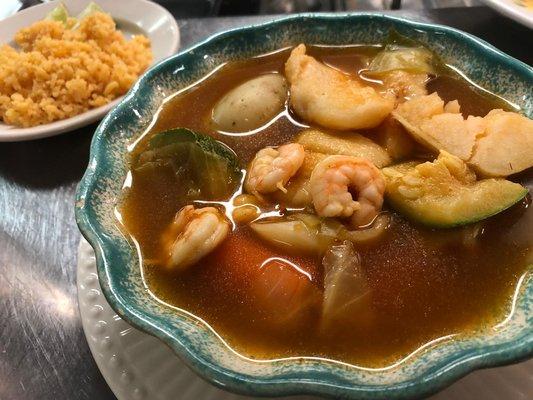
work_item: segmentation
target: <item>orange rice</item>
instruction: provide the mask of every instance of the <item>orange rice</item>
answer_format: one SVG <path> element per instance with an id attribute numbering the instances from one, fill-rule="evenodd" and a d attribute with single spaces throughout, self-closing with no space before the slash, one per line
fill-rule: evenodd
<path id="1" fill-rule="evenodd" d="M 73 20 L 69 20 L 66 27 L 60 22 L 43 20 L 19 31 L 14 38 L 16 43 L 20 48 L 20 52 L 8 45 L 0 46 L 0 118 L 7 124 L 25 127 L 33 126 L 71 117 L 90 109 L 104 105 L 127 91 L 138 77 L 152 61 L 152 54 L 149 41 L 144 35 L 134 36 L 130 41 L 126 40 L 121 32 L 115 29 L 115 23 L 108 14 L 98 12 L 83 19 L 78 27 L 72 29 L 67 26 L 75 24 Z"/>

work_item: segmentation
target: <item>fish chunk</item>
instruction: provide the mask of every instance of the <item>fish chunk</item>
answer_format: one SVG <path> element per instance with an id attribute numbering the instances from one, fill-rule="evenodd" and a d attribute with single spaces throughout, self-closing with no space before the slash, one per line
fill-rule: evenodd
<path id="1" fill-rule="evenodd" d="M 327 128 L 342 130 L 350 130 L 372 128 L 380 124 L 393 109 L 395 100 L 392 94 L 383 96 L 373 88 L 365 85 L 355 78 L 347 75 L 318 61 L 313 57 L 306 55 L 306 46 L 301 44 L 292 51 L 285 65 L 285 73 L 290 85 L 290 105 L 297 115 L 310 122 L 315 123 Z"/>

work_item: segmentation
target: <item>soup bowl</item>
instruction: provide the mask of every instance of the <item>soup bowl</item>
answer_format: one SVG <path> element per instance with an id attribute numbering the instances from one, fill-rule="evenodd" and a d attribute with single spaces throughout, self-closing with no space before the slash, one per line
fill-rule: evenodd
<path id="1" fill-rule="evenodd" d="M 124 234 L 117 219 L 116 208 L 125 184 L 128 169 L 127 158 L 128 146 L 146 130 L 165 97 L 194 83 L 224 62 L 251 57 L 301 43 L 340 45 L 353 43 L 372 44 L 383 42 L 391 29 L 423 43 L 448 63 L 462 71 L 468 79 L 520 106 L 528 117 L 533 117 L 533 69 L 499 51 L 480 39 L 448 27 L 419 23 L 376 14 L 329 14 L 323 15 L 299 15 L 224 32 L 159 63 L 144 74 L 120 103 L 106 116 L 97 129 L 92 142 L 88 168 L 78 188 L 76 202 L 76 217 L 80 230 L 95 249 L 99 277 L 105 297 L 119 315 L 134 326 L 161 339 L 196 372 L 214 384 L 238 393 L 265 396 L 304 394 L 360 399 L 393 399 L 425 396 L 442 388 L 475 369 L 510 363 L 530 357 L 533 352 L 533 280 L 531 270 L 523 277 L 513 297 L 511 310 L 504 322 L 496 326 L 479 326 L 475 332 L 444 337 L 429 343 L 392 365 L 382 368 L 364 368 L 336 361 L 310 357 L 296 357 L 272 360 L 252 360 L 237 353 L 206 323 L 188 312 L 165 304 L 152 295 L 143 280 L 138 246 Z"/>

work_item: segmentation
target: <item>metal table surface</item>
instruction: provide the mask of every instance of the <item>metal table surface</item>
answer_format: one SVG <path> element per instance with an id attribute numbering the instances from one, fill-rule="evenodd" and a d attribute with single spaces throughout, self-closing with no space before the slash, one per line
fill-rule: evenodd
<path id="1" fill-rule="evenodd" d="M 101 375 L 91 355 L 83 333 L 78 309 L 75 279 L 77 247 L 80 237 L 74 218 L 74 196 L 76 188 L 88 162 L 89 146 L 96 124 L 70 133 L 37 141 L 0 144 L 0 400 L 51 399 L 114 399 L 113 395 Z M 419 20 L 447 24 L 477 35 L 509 54 L 533 66 L 531 47 L 532 32 L 484 7 L 409 11 L 392 11 L 387 13 Z M 183 49 L 215 32 L 236 26 L 272 19 L 272 17 L 259 16 L 255 17 L 230 17 L 206 19 L 179 19 Z M 529 361 L 531 380 L 516 383 L 531 386 L 533 381 L 533 362 Z"/>

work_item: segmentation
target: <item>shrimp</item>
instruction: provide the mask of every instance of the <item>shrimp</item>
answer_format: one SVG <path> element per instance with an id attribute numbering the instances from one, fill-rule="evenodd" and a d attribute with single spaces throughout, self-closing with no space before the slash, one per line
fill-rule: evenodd
<path id="1" fill-rule="evenodd" d="M 247 191 L 253 194 L 264 193 L 272 193 L 280 190 L 286 193 L 285 186 L 291 177 L 295 175 L 302 165 L 305 157 L 305 152 L 302 145 L 295 143 L 291 143 L 280 146 L 277 149 L 268 147 L 261 150 L 257 153 L 252 162 L 247 175 L 244 186 Z"/>
<path id="2" fill-rule="evenodd" d="M 350 156 L 334 155 L 326 158 L 316 165 L 310 179 L 310 189 L 314 207 L 319 216 L 332 217 L 350 218 L 350 222 L 353 227 L 359 227 L 369 224 L 378 214 L 382 207 L 385 188 L 385 181 L 381 173 L 372 162 L 366 159 Z M 357 195 L 357 200 L 354 199 L 354 191 Z"/>
<path id="3" fill-rule="evenodd" d="M 172 223 L 163 235 L 163 245 L 168 251 L 167 267 L 171 269 L 184 270 L 194 264 L 206 255 L 212 251 L 225 239 L 229 232 L 230 224 L 219 210 L 213 207 L 208 207 L 196 209 L 191 204 L 182 208 L 176 215 Z"/>
<path id="4" fill-rule="evenodd" d="M 285 65 L 285 73 L 290 85 L 290 103 L 293 109 L 300 117 L 328 128 L 343 130 L 373 128 L 380 124 L 393 109 L 395 100 L 392 94 L 382 96 L 374 88 L 365 85 L 350 76 L 319 62 L 314 58 L 305 54 L 306 50 L 305 45 L 301 44 L 292 51 Z"/>

